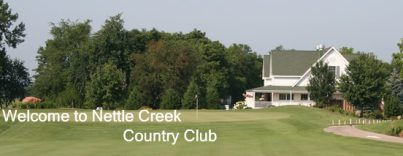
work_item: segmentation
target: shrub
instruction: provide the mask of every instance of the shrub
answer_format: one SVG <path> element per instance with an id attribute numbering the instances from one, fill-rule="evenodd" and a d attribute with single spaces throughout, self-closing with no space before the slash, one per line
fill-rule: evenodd
<path id="1" fill-rule="evenodd" d="M 344 110 L 338 107 L 337 106 L 337 110 L 340 114 L 344 114 Z"/>
<path id="2" fill-rule="evenodd" d="M 140 92 L 138 91 L 137 87 L 134 87 L 132 91 L 131 91 L 128 99 L 125 105 L 125 109 L 128 110 L 136 110 L 138 109 L 145 104 L 145 102 L 142 97 Z"/>
<path id="3" fill-rule="evenodd" d="M 380 110 L 374 110 L 373 115 L 375 119 L 383 119 L 383 116 Z"/>
<path id="4" fill-rule="evenodd" d="M 242 110 L 243 108 L 247 106 L 244 101 L 239 101 L 234 105 L 233 109 L 236 110 Z"/>
<path id="5" fill-rule="evenodd" d="M 196 102 L 195 95 L 201 96 L 200 95 L 200 93 L 198 85 L 193 81 L 189 84 L 189 85 L 185 94 L 181 102 L 182 102 L 182 109 L 195 109 L 196 107 Z"/>
<path id="6" fill-rule="evenodd" d="M 387 128 L 386 127 L 385 134 L 395 136 L 399 136 L 400 132 L 401 133 L 403 129 L 403 127 L 395 124 L 390 124 Z"/>
<path id="7" fill-rule="evenodd" d="M 173 89 L 168 89 L 165 94 L 162 98 L 162 103 L 161 101 L 160 108 L 163 109 L 179 109 L 181 106 L 181 100 L 178 93 Z"/>
<path id="8" fill-rule="evenodd" d="M 384 113 L 385 117 L 388 117 L 401 115 L 400 100 L 393 96 L 389 96 L 389 98 L 388 96 L 385 102 L 384 109 Z"/>
<path id="9" fill-rule="evenodd" d="M 140 110 L 153 110 L 153 108 L 147 106 L 143 106 L 138 109 Z"/>
<path id="10" fill-rule="evenodd" d="M 324 106 L 325 105 L 321 102 L 316 102 L 314 106 L 315 107 L 319 108 L 323 108 Z"/>

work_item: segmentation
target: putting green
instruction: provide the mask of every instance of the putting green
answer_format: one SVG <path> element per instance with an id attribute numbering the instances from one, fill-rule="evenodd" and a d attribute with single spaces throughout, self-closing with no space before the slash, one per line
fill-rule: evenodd
<path id="1" fill-rule="evenodd" d="M 238 110 L 234 111 L 216 110 L 200 110 L 197 120 L 195 110 L 179 110 L 181 122 L 139 122 L 138 117 L 138 111 L 124 111 L 133 113 L 135 121 L 131 122 L 120 123 L 92 122 L 92 110 L 76 110 L 80 112 L 85 112 L 88 116 L 87 122 L 81 123 L 74 122 L 74 110 L 62 110 L 58 109 L 42 110 L 30 110 L 30 112 L 56 112 L 60 113 L 67 112 L 70 116 L 70 121 L 65 123 L 61 122 L 4 122 L 3 112 L 0 116 L 0 155 L 255 155 L 377 155 L 401 155 L 403 144 L 383 142 L 373 140 L 340 136 L 324 132 L 323 128 L 330 126 L 331 121 L 350 117 L 315 108 L 300 106 L 283 106 L 274 108 L 255 110 Z M 175 146 L 168 142 L 126 142 L 123 138 L 123 132 L 127 129 L 131 129 L 135 132 L 158 132 L 162 131 L 180 133 Z M 217 134 L 217 140 L 213 142 L 187 142 L 182 134 L 188 129 L 197 129 L 201 132 L 206 132 L 210 129 Z M 173 113 L 173 110 L 153 111 L 149 112 Z M 20 113 L 27 110 L 19 110 Z M 111 113 L 113 111 L 103 111 Z"/>

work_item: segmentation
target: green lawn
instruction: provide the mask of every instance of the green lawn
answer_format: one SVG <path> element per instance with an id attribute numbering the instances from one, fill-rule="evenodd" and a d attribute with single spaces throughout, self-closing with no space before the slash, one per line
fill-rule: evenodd
<path id="1" fill-rule="evenodd" d="M 199 110 L 199 119 L 195 119 L 195 110 L 179 110 L 181 122 L 172 123 L 142 122 L 138 121 L 137 116 L 139 111 L 133 111 L 136 121 L 128 123 L 116 123 L 92 122 L 91 110 L 77 110 L 81 112 L 87 112 L 89 118 L 87 122 L 83 123 L 70 122 L 64 123 L 39 123 L 25 122 L 5 123 L 1 112 L 0 117 L 0 155 L 132 155 L 251 155 L 255 156 L 262 155 L 361 155 L 402 155 L 403 149 L 403 144 L 382 142 L 374 140 L 340 136 L 324 132 L 323 128 L 330 126 L 331 121 L 351 117 L 314 108 L 299 106 L 284 106 L 267 109 L 227 111 L 223 110 Z M 159 132 L 163 130 L 171 132 L 179 132 L 180 136 L 175 146 L 170 142 L 124 142 L 122 133 L 127 129 L 132 129 L 136 132 Z M 210 129 L 218 135 L 217 142 L 185 142 L 183 134 L 187 128 L 205 132 Z M 69 112 L 72 117 L 73 110 L 31 110 L 31 112 Z M 150 111 L 154 112 L 174 112 L 172 111 Z"/>
<path id="2" fill-rule="evenodd" d="M 357 126 L 357 128 L 368 131 L 379 133 L 381 133 L 385 134 L 386 131 L 389 126 L 403 126 L 403 120 L 396 120 L 394 121 L 381 123 L 377 124 L 373 124 L 363 125 Z"/>

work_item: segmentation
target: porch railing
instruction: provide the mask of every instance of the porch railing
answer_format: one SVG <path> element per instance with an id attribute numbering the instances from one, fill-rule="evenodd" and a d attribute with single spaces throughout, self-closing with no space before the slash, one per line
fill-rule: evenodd
<path id="1" fill-rule="evenodd" d="M 255 107 L 259 107 L 263 108 L 270 107 L 268 106 L 272 105 L 272 102 L 270 101 L 255 101 Z"/>

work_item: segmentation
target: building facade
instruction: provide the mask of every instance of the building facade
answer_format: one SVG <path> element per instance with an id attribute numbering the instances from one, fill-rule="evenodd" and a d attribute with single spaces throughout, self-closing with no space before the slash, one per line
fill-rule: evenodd
<path id="1" fill-rule="evenodd" d="M 311 106 L 315 105 L 314 100 L 310 98 L 309 93 L 306 89 L 311 75 L 311 67 L 315 65 L 317 62 L 322 61 L 328 64 L 329 70 L 333 72 L 337 82 L 340 76 L 344 74 L 350 60 L 358 55 L 352 54 L 342 54 L 334 47 L 324 49 L 321 49 L 317 51 L 298 51 L 294 50 L 286 51 L 272 51 L 269 55 L 265 55 L 263 59 L 263 63 L 262 78 L 264 82 L 264 86 L 246 90 L 245 99 L 245 103 L 250 107 L 255 109 L 268 107 L 272 105 L 276 106 L 291 105 L 298 105 Z M 343 106 L 347 104 L 342 97 L 342 93 L 336 91 L 333 96 L 336 102 Z"/>

